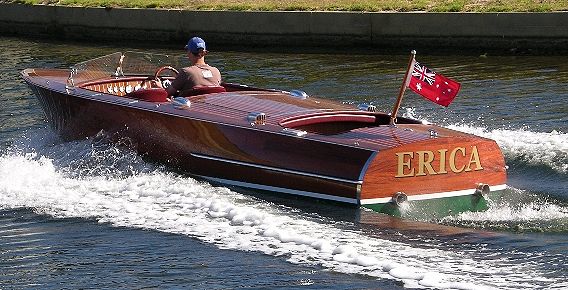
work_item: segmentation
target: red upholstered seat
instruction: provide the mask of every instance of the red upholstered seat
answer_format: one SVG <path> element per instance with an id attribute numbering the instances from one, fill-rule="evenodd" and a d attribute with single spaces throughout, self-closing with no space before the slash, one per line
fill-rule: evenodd
<path id="1" fill-rule="evenodd" d="M 194 96 L 198 95 L 207 94 L 217 93 L 226 92 L 226 89 L 222 86 L 196 86 L 191 89 L 191 90 L 184 92 L 183 96 Z"/>
<path id="2" fill-rule="evenodd" d="M 133 98 L 142 100 L 150 102 L 166 102 L 167 100 L 168 94 L 165 89 L 161 88 L 151 88 L 147 89 L 143 89 L 136 91 L 131 92 L 127 94 L 127 96 Z"/>

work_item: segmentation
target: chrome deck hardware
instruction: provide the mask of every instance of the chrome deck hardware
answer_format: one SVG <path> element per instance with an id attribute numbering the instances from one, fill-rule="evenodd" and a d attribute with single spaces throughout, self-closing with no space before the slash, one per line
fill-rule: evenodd
<path id="1" fill-rule="evenodd" d="M 261 112 L 252 112 L 247 115 L 247 121 L 249 121 L 251 125 L 265 125 L 266 123 L 266 114 Z"/>
<path id="2" fill-rule="evenodd" d="M 299 90 L 291 90 L 289 93 L 291 96 L 300 99 L 307 99 L 309 97 L 307 93 L 303 91 Z"/>
<path id="3" fill-rule="evenodd" d="M 438 132 L 433 129 L 429 129 L 428 131 L 429 131 L 431 139 L 432 138 L 437 138 L 438 136 Z"/>
<path id="4" fill-rule="evenodd" d="M 477 185 L 474 194 L 475 195 L 480 196 L 487 197 L 491 190 L 488 184 L 480 183 L 478 184 Z"/>
<path id="5" fill-rule="evenodd" d="M 408 201 L 408 199 L 407 195 L 403 192 L 396 192 L 393 196 L 391 202 L 398 206 L 399 206 Z"/>
<path id="6" fill-rule="evenodd" d="M 303 137 L 307 135 L 307 132 L 302 130 L 295 129 L 289 128 L 284 128 L 282 131 L 283 134 L 299 137 Z"/>
<path id="7" fill-rule="evenodd" d="M 357 108 L 362 111 L 375 112 L 377 111 L 376 106 L 369 104 L 364 103 L 359 105 L 358 106 Z"/>
<path id="8" fill-rule="evenodd" d="M 172 101 L 172 105 L 177 109 L 181 109 L 188 108 L 191 106 L 191 101 L 183 97 L 174 97 Z"/>

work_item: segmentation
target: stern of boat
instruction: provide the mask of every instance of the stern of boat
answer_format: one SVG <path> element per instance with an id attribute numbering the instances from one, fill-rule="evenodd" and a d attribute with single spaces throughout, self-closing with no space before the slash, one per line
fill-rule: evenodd
<path id="1" fill-rule="evenodd" d="M 432 217 L 441 217 L 466 211 L 479 211 L 487 209 L 487 201 L 493 196 L 499 195 L 506 187 L 506 167 L 503 155 L 495 141 L 489 139 L 473 136 L 456 136 L 452 137 L 434 138 L 391 148 L 378 152 L 370 163 L 364 175 L 360 196 L 361 205 L 376 211 L 397 216 L 405 216 L 409 213 Z"/>

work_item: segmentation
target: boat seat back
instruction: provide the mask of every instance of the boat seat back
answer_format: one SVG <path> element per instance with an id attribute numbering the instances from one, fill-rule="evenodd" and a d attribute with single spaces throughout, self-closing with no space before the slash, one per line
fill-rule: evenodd
<path id="1" fill-rule="evenodd" d="M 128 97 L 137 99 L 150 102 L 167 102 L 168 94 L 166 90 L 162 88 L 150 88 L 146 89 L 143 89 L 131 92 L 125 95 Z"/>
<path id="2" fill-rule="evenodd" d="M 207 94 L 217 93 L 226 92 L 226 91 L 225 87 L 221 86 L 196 86 L 191 89 L 192 90 L 184 91 L 182 95 L 185 97 L 190 96 L 202 95 Z"/>

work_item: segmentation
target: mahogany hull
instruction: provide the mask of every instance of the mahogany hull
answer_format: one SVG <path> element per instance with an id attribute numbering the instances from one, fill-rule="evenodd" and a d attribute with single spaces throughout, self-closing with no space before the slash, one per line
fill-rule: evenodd
<path id="1" fill-rule="evenodd" d="M 388 114 L 341 111 L 341 115 L 332 115 L 333 110 L 346 110 L 344 106 L 322 105 L 325 101 L 288 100 L 279 93 L 269 92 L 243 92 L 214 94 L 192 98 L 191 108 L 179 109 L 169 102 L 147 102 L 95 91 L 79 87 L 69 88 L 64 84 L 65 71 L 51 70 L 27 70 L 21 73 L 36 95 L 50 124 L 64 139 L 80 139 L 95 135 L 102 131 L 115 138 L 129 138 L 137 151 L 155 160 L 211 180 L 240 186 L 312 197 L 371 207 L 389 213 L 393 211 L 376 205 L 396 205 L 399 194 L 409 201 L 432 200 L 447 198 L 480 195 L 484 185 L 494 191 L 505 189 L 506 175 L 504 158 L 497 144 L 491 140 L 434 126 L 411 122 L 394 127 L 380 123 Z M 254 100 L 251 105 L 267 104 L 266 109 L 276 121 L 256 125 L 247 120 L 242 100 Z M 283 124 L 295 124 L 308 132 L 306 136 L 287 135 Z M 324 118 L 343 121 L 336 124 L 313 122 Z M 307 111 L 305 115 L 297 115 L 300 108 Z M 356 120 L 370 123 L 362 126 Z"/>
<path id="2" fill-rule="evenodd" d="M 361 167 L 356 165 L 366 163 L 372 152 L 365 150 L 350 150 L 334 145 L 259 131 L 255 127 L 247 128 L 195 119 L 177 118 L 158 112 L 136 108 L 123 104 L 111 104 L 83 98 L 41 87 L 33 88 L 51 126 L 66 140 L 80 139 L 95 135 L 102 131 L 113 138 L 128 138 L 137 151 L 157 161 L 162 162 L 193 174 L 227 183 L 247 186 L 356 204 L 358 192 L 361 183 L 359 179 Z M 350 155 L 348 159 L 341 157 Z"/>

